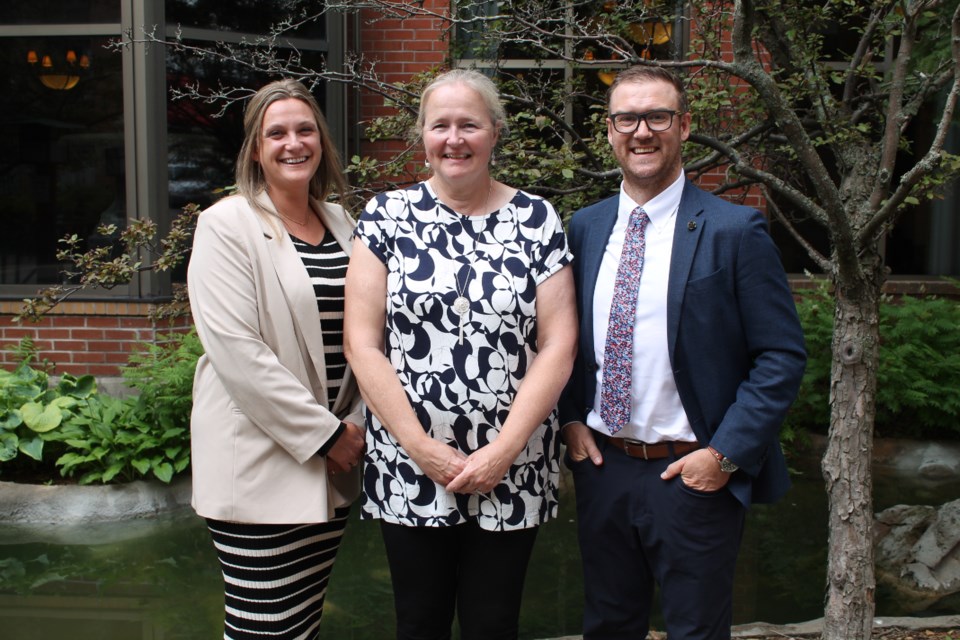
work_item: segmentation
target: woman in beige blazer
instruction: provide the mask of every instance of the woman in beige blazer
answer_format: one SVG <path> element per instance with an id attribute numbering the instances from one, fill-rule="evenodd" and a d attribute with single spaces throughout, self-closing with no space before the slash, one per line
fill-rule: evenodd
<path id="1" fill-rule="evenodd" d="M 316 638 L 327 584 L 352 500 L 359 494 L 359 464 L 364 439 L 357 386 L 343 355 L 343 289 L 353 223 L 342 207 L 325 202 L 327 196 L 346 187 L 339 160 L 318 104 L 302 84 L 286 80 L 268 84 L 251 98 L 244 117 L 245 139 L 236 165 L 237 192 L 204 211 L 199 218 L 188 273 L 191 310 L 205 353 L 197 365 L 192 420 L 193 507 L 207 522 L 224 572 L 226 604 L 225 639 L 263 634 L 276 640 Z"/>

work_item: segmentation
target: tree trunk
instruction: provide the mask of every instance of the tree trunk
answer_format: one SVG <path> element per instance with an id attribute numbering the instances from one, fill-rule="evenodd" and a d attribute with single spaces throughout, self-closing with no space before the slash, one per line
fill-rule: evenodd
<path id="1" fill-rule="evenodd" d="M 878 355 L 880 281 L 844 288 L 842 283 L 837 283 L 831 383 L 831 420 L 827 450 L 821 464 L 828 494 L 829 520 L 828 567 L 823 640 L 868 640 L 871 636 L 875 605 L 875 585 L 873 539 L 872 459 Z"/>

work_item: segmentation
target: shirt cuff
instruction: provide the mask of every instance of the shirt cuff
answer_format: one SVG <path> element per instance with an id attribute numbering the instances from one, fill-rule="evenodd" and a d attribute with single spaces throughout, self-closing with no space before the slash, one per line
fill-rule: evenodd
<path id="1" fill-rule="evenodd" d="M 346 425 L 344 422 L 340 422 L 339 426 L 334 433 L 320 448 L 315 455 L 322 457 L 326 456 L 329 451 L 334 445 L 346 429 Z"/>

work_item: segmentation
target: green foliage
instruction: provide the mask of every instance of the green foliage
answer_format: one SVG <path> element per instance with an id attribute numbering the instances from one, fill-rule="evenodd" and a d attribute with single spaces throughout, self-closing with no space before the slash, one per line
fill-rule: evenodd
<path id="1" fill-rule="evenodd" d="M 880 308 L 880 349 L 877 379 L 876 434 L 885 437 L 933 438 L 960 438 L 960 396 L 956 391 L 960 386 L 960 334 L 955 330 L 960 324 L 960 302 L 938 297 L 918 298 L 906 296 L 898 298 L 883 298 Z M 799 398 L 790 411 L 789 421 L 792 426 L 821 431 L 829 424 L 829 396 L 832 359 L 833 299 L 825 283 L 816 289 L 802 294 L 797 305 L 805 333 L 808 363 Z"/>
<path id="2" fill-rule="evenodd" d="M 137 396 L 118 398 L 100 394 L 92 376 L 75 377 L 64 373 L 56 387 L 49 389 L 47 372 L 31 366 L 32 358 L 28 357 L 12 372 L 0 370 L 0 473 L 16 477 L 24 475 L 52 478 L 56 468 L 63 477 L 73 478 L 81 484 L 119 482 L 151 477 L 167 482 L 190 466 L 189 427 L 194 370 L 202 348 L 194 330 L 181 334 L 172 334 L 159 344 L 150 344 L 130 357 L 130 365 L 124 368 L 124 377 L 128 384 L 140 392 Z"/>
<path id="3" fill-rule="evenodd" d="M 92 376 L 75 377 L 68 375 L 63 375 L 56 387 L 50 388 L 47 371 L 31 366 L 33 359 L 29 347 L 20 351 L 26 354 L 21 363 L 12 371 L 0 370 L 0 464 L 9 468 L 21 455 L 32 461 L 41 462 L 48 442 L 56 441 L 57 433 L 63 423 L 75 415 L 76 407 L 96 392 L 96 385 Z M 21 458 L 16 464 L 32 464 Z"/>
<path id="4" fill-rule="evenodd" d="M 165 429 L 188 429 L 190 412 L 192 407 L 192 387 L 197 360 L 203 353 L 203 348 L 194 328 L 186 332 L 168 335 L 158 344 L 149 344 L 145 350 L 135 352 L 131 355 L 128 366 L 123 369 L 123 376 L 129 386 L 139 391 L 139 401 L 138 414 L 142 419 L 159 425 Z"/>
<path id="5" fill-rule="evenodd" d="M 36 296 L 24 300 L 16 321 L 28 320 L 36 322 L 48 311 L 77 292 L 88 289 L 108 289 L 127 284 L 140 272 L 149 271 L 165 272 L 173 269 L 185 262 L 193 237 L 193 233 L 200 210 L 196 204 L 188 204 L 172 222 L 170 230 L 161 238 L 157 239 L 158 227 L 154 221 L 146 219 L 135 220 L 122 230 L 115 225 L 99 225 L 96 234 L 114 241 L 92 248 L 86 248 L 83 240 L 74 234 L 61 238 L 56 260 L 72 265 L 63 271 L 63 282 L 70 283 L 56 285 L 39 291 Z M 176 288 L 171 301 L 157 306 L 154 314 L 155 320 L 183 316 L 187 311 L 185 287 Z M 152 260 L 145 262 L 142 256 L 148 256 Z"/>
<path id="6" fill-rule="evenodd" d="M 76 477 L 80 484 L 119 482 L 127 482 L 151 475 L 166 483 L 189 465 L 189 430 L 185 428 L 168 428 L 144 419 L 152 414 L 152 410 L 143 410 L 144 403 L 137 397 L 117 398 L 101 395 L 96 395 L 89 398 L 59 432 L 57 437 L 68 446 L 68 452 L 58 458 L 56 462 L 63 476 Z"/>

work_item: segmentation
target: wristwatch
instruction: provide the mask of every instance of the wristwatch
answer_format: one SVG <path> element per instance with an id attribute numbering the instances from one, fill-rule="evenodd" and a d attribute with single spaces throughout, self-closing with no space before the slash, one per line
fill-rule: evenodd
<path id="1" fill-rule="evenodd" d="M 738 465 L 715 449 L 711 446 L 706 447 L 717 460 L 720 466 L 721 471 L 728 473 L 733 473 L 739 469 Z"/>

